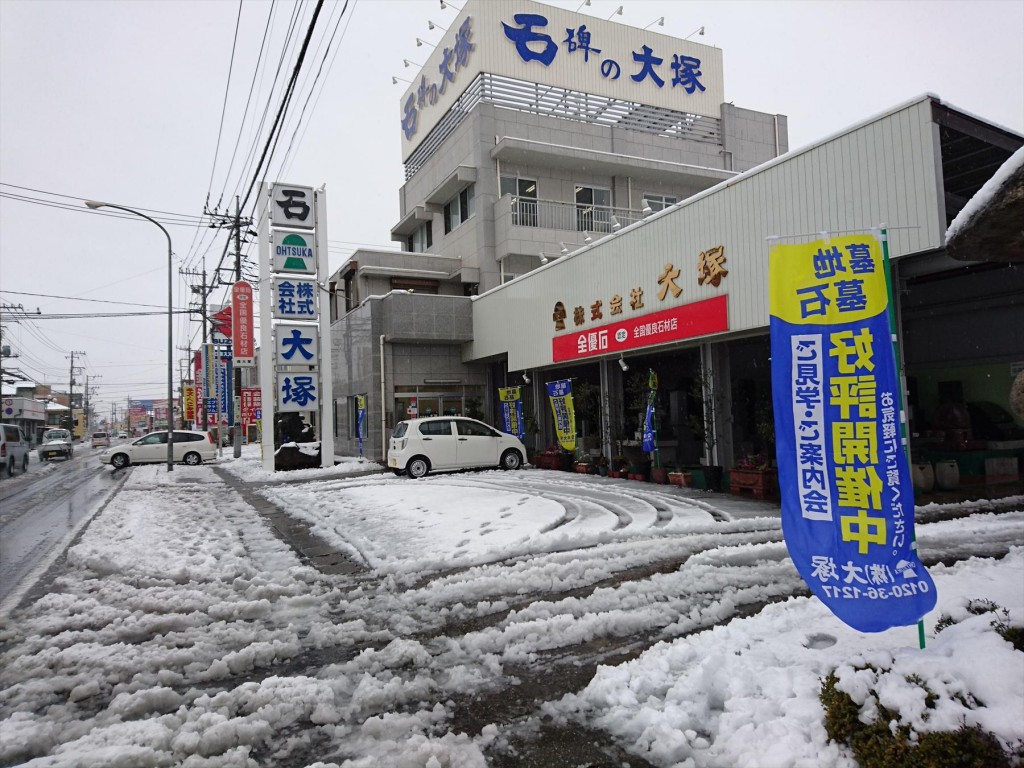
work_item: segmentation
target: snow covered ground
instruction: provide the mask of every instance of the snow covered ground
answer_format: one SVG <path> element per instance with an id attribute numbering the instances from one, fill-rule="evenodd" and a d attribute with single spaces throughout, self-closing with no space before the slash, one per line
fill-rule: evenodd
<path id="1" fill-rule="evenodd" d="M 993 618 L 1024 625 L 1024 496 L 1002 502 L 996 515 L 984 504 L 918 508 L 918 538 L 924 560 L 953 563 L 933 566 L 939 607 L 924 620 L 928 647 L 919 650 L 916 626 L 865 636 L 847 628 L 806 592 L 786 553 L 776 508 L 721 495 L 539 470 L 438 475 L 416 481 L 385 475 L 354 477 L 369 466 L 354 459 L 329 470 L 267 474 L 259 467 L 257 447 L 247 447 L 242 457 L 199 467 L 138 467 L 67 553 L 67 563 L 48 594 L 4 616 L 0 630 L 0 764 L 36 766 L 265 766 L 475 768 L 513 749 L 514 736 L 544 723 L 597 730 L 628 753 L 655 766 L 856 766 L 848 749 L 827 741 L 818 693 L 827 673 L 867 711 L 882 704 L 918 732 L 980 724 L 1009 748 L 1024 740 L 1024 656 L 993 631 Z M 588 684 L 550 698 L 520 720 L 461 729 L 466 701 L 527 686 L 524 670 L 557 677 L 558 657 L 600 662 L 598 649 L 632 659 L 599 667 Z M 304 562 L 216 472 L 231 473 L 366 569 L 354 575 L 325 575 Z M 975 615 L 968 605 L 988 599 L 1009 613 Z M 936 633 L 942 615 L 956 623 Z"/>

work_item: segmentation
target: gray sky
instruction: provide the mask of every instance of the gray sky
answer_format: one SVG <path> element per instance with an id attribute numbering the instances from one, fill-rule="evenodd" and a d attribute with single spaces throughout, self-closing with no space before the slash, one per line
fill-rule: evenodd
<path id="1" fill-rule="evenodd" d="M 105 216 L 83 208 L 82 199 L 97 199 L 196 221 L 208 196 L 224 208 L 252 179 L 249 151 L 262 151 L 268 129 L 257 133 L 252 114 L 277 113 L 281 84 L 270 93 L 293 3 L 276 2 L 266 50 L 270 65 L 253 78 L 271 4 L 265 0 L 243 0 L 229 94 L 225 95 L 239 3 L 232 0 L 176 1 L 0 0 L 0 295 L 0 301 L 47 313 L 167 312 L 167 240 L 144 220 Z M 790 147 L 804 146 L 925 92 L 999 125 L 1024 133 L 1024 0 L 813 2 L 650 0 L 594 0 L 584 11 L 605 20 L 622 4 L 615 20 L 641 28 L 664 15 L 662 33 L 683 38 L 705 26 L 700 42 L 723 49 L 726 99 L 742 107 L 789 116 Z M 266 178 L 327 188 L 331 270 L 362 244 L 392 247 L 388 233 L 398 219 L 398 190 L 403 181 L 398 103 L 406 83 L 391 84 L 392 76 L 412 80 L 416 69 L 403 67 L 403 58 L 422 64 L 430 50 L 414 41 L 438 42 L 444 32 L 428 30 L 428 20 L 447 28 L 457 11 L 441 9 L 437 0 L 351 0 L 326 59 L 323 40 L 336 28 L 344 3 L 328 0 L 321 14 L 285 129 Z M 5 362 L 60 390 L 67 388 L 71 352 L 80 353 L 101 414 L 130 397 L 165 397 L 167 314 L 141 317 L 4 322 L 5 340 L 20 357 Z M 177 270 L 217 267 L 227 234 L 193 225 L 168 226 L 174 244 L 174 307 L 187 308 L 190 292 Z M 175 347 L 195 346 L 200 326 L 183 318 L 175 321 Z M 304 2 L 297 23 L 300 41 L 316 3 Z M 581 0 L 552 0 L 551 4 L 575 11 Z M 287 52 L 281 70 L 291 72 L 297 46 Z M 251 87 L 253 94 L 247 121 L 241 119 Z M 44 200 L 46 205 L 21 201 L 12 195 Z M 324 62 L 316 87 L 311 79 Z M 301 123 L 297 118 L 312 91 Z M 212 301 L 226 301 L 220 288 Z"/>

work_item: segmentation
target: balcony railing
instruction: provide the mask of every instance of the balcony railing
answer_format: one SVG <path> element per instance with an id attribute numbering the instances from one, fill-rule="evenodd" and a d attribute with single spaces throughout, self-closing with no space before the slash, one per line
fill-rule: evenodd
<path id="1" fill-rule="evenodd" d="M 642 211 L 625 208 L 563 202 L 559 201 L 535 199 L 512 196 L 510 202 L 513 226 L 519 226 L 585 232 L 610 233 L 644 218 Z"/>

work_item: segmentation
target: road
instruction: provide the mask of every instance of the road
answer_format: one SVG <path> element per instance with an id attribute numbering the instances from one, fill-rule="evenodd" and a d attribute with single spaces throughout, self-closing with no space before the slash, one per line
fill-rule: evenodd
<path id="1" fill-rule="evenodd" d="M 62 542 L 86 520 L 92 516 L 122 481 L 96 459 L 100 449 L 91 449 L 88 445 L 78 444 L 73 459 L 40 462 L 35 453 L 31 454 L 29 472 L 0 480 L 0 606 L 28 586 L 25 578 L 47 564 L 63 550 Z"/>

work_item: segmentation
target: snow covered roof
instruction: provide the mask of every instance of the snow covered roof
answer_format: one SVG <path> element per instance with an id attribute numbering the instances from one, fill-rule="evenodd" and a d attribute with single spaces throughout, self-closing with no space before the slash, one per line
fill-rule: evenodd
<path id="1" fill-rule="evenodd" d="M 951 223 L 946 233 L 947 253 L 953 258 L 966 261 L 1024 261 L 1024 168 L 1024 146 L 1015 152 L 968 202 Z"/>

